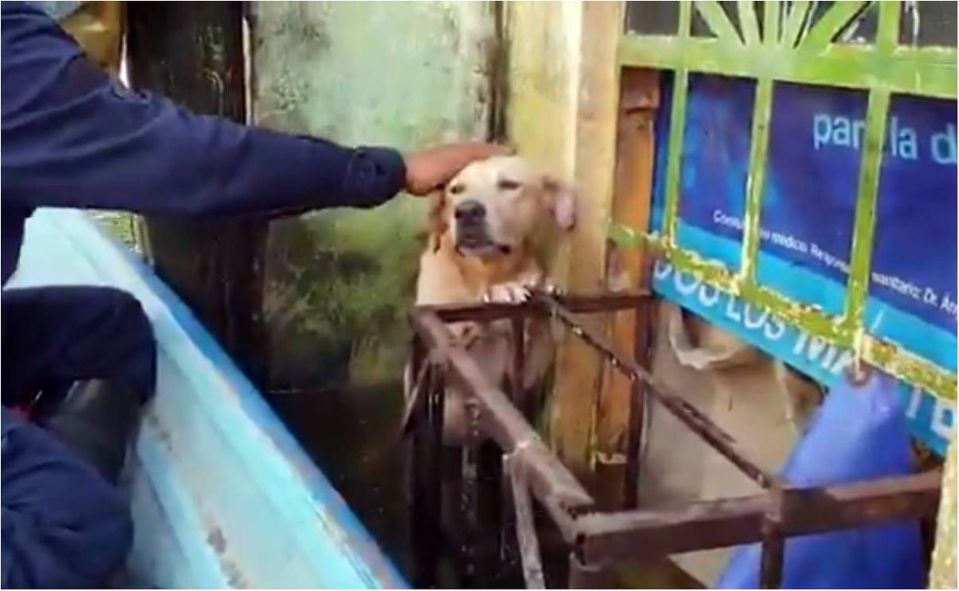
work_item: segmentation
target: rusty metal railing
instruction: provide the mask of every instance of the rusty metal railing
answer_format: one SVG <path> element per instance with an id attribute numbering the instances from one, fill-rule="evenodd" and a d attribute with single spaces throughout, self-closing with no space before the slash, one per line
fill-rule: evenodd
<path id="1" fill-rule="evenodd" d="M 794 487 L 762 468 L 734 438 L 654 376 L 637 361 L 616 351 L 603 337 L 580 322 L 577 315 L 647 309 L 651 295 L 645 291 L 585 297 L 565 297 L 537 294 L 531 302 L 514 305 L 494 304 L 459 306 L 417 307 L 411 314 L 414 330 L 413 375 L 424 376 L 419 385 L 423 391 L 414 410 L 413 477 L 414 581 L 419 588 L 434 585 L 440 550 L 452 546 L 462 549 L 459 559 L 468 565 L 462 582 L 467 586 L 493 567 L 489 561 L 504 557 L 504 544 L 512 543 L 503 532 L 514 529 L 520 564 L 527 587 L 540 589 L 545 583 L 531 498 L 541 506 L 569 550 L 569 587 L 602 586 L 611 564 L 621 561 L 640 562 L 672 554 L 756 542 L 762 542 L 760 582 L 764 588 L 778 588 L 782 579 L 785 539 L 794 536 L 934 515 L 938 504 L 942 474 L 937 470 L 907 476 L 821 487 Z M 510 387 L 513 399 L 484 375 L 466 349 L 454 342 L 446 324 L 453 322 L 511 320 L 514 340 L 514 370 L 522 370 L 524 353 L 522 346 L 526 320 L 535 316 L 553 318 L 602 355 L 611 366 L 641 388 L 643 396 L 631 406 L 631 414 L 643 413 L 645 404 L 658 403 L 763 489 L 762 493 L 744 497 L 694 502 L 668 509 L 627 508 L 617 511 L 601 511 L 587 490 L 550 450 L 513 400 L 521 400 L 518 384 Z M 451 535 L 442 524 L 444 482 L 442 432 L 444 383 L 449 371 L 466 384 L 472 397 L 468 402 L 471 435 L 466 445 L 458 481 L 462 514 L 472 511 L 480 495 L 512 499 L 506 510 L 494 501 L 496 524 L 484 523 L 474 515 L 464 535 Z M 502 454 L 502 487 L 484 487 L 479 483 L 476 448 L 491 440 Z M 627 474 L 638 475 L 640 433 L 631 433 Z M 630 421 L 639 430 L 643 421 Z"/>

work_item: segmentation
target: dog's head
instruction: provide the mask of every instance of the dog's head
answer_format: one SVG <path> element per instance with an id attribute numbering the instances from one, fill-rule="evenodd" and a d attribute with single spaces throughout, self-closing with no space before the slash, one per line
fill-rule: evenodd
<path id="1" fill-rule="evenodd" d="M 526 244 L 535 235 L 551 229 L 567 232 L 573 229 L 576 219 L 576 195 L 571 187 L 553 177 L 537 171 L 525 160 L 516 156 L 492 158 L 467 165 L 434 199 L 430 215 L 430 230 L 435 250 L 438 246 L 443 235 L 449 233 L 452 243 L 461 255 L 492 259 L 509 255 Z"/>

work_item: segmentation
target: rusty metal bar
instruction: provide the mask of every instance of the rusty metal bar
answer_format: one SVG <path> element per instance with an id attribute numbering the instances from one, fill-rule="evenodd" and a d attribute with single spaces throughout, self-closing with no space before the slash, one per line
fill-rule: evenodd
<path id="1" fill-rule="evenodd" d="M 676 553 L 736 545 L 758 540 L 764 511 L 768 501 L 764 495 L 691 503 L 677 508 L 653 510 L 637 510 L 608 513 L 590 513 L 576 519 L 577 537 L 584 562 L 591 563 L 607 560 L 627 560 L 637 562 Z"/>
<path id="2" fill-rule="evenodd" d="M 611 589 L 615 587 L 612 575 L 609 569 L 605 564 L 584 564 L 574 551 L 569 555 L 569 563 L 568 586 L 571 589 Z"/>
<path id="3" fill-rule="evenodd" d="M 623 492 L 624 508 L 629 509 L 638 507 L 638 496 L 643 446 L 644 428 L 648 399 L 648 384 L 640 380 L 633 380 L 631 387 L 630 406 L 628 428 L 627 458 Z M 654 323 L 651 317 L 653 309 L 652 300 L 646 298 L 636 308 L 634 344 L 634 357 L 638 365 L 648 370 L 651 364 L 651 327 Z"/>
<path id="4" fill-rule="evenodd" d="M 581 555 L 585 564 L 610 560 L 634 561 L 677 553 L 757 542 L 763 538 L 762 528 L 770 507 L 769 495 L 764 493 L 752 496 L 692 503 L 678 508 L 658 510 L 638 510 L 613 513 L 592 513 L 580 516 L 575 520 Z M 787 490 L 782 517 L 781 536 L 788 537 L 917 518 L 935 513 L 940 495 L 941 470 L 919 474 L 834 486 Z"/>
<path id="5" fill-rule="evenodd" d="M 536 432 L 500 389 L 493 386 L 484 375 L 466 350 L 450 341 L 450 333 L 436 313 L 431 310 L 418 309 L 413 312 L 414 328 L 439 357 L 448 362 L 452 371 L 468 384 L 480 408 L 480 422 L 484 431 L 507 453 L 515 452 L 517 458 L 525 464 L 531 487 L 536 497 L 542 502 L 553 496 L 566 510 L 586 510 L 594 505 L 593 499 L 577 480 L 548 448 Z"/>
<path id="6" fill-rule="evenodd" d="M 512 457 L 504 456 L 504 470 L 509 474 L 510 486 L 515 514 L 516 533 L 519 547 L 520 558 L 526 589 L 546 589 L 538 539 L 534 519 L 533 509 L 522 465 L 514 461 Z"/>
<path id="7" fill-rule="evenodd" d="M 439 453 L 434 443 L 430 441 L 429 406 L 434 394 L 430 391 L 416 399 L 411 410 L 412 435 L 409 473 L 412 520 L 410 531 L 413 551 L 413 582 L 417 588 L 427 588 L 435 586 L 441 536 L 440 514 L 436 510 L 441 484 L 442 470 L 437 470 L 432 456 Z M 429 390 L 433 385 L 433 371 L 429 368 L 423 341 L 414 335 L 412 350 L 412 375 L 425 374 L 423 379 Z"/>
<path id="8" fill-rule="evenodd" d="M 784 533 L 791 536 L 817 532 L 833 528 L 838 529 L 933 514 L 939 503 L 942 480 L 942 469 L 936 469 L 912 475 L 878 479 L 831 487 L 794 488 L 785 490 L 783 514 Z"/>
<path id="9" fill-rule="evenodd" d="M 407 435 L 417 427 L 417 421 L 422 418 L 417 415 L 417 410 L 420 409 L 422 392 L 427 381 L 428 372 L 431 366 L 427 360 L 422 339 L 415 335 L 411 347 L 412 351 L 409 377 L 410 376 L 412 380 L 408 399 L 404 401 L 404 407 L 403 418 L 401 423 L 403 434 Z"/>
<path id="10" fill-rule="evenodd" d="M 509 456 L 508 469 L 517 515 L 517 531 L 527 583 L 539 587 L 542 572 L 529 495 L 530 490 L 556 525 L 564 540 L 575 548 L 570 555 L 570 587 L 608 587 L 609 565 L 618 560 L 638 562 L 675 553 L 757 542 L 763 542 L 760 581 L 764 588 L 777 588 L 782 581 L 785 541 L 788 537 L 934 515 L 939 502 L 941 471 L 826 487 L 793 488 L 748 460 L 737 442 L 694 407 L 656 381 L 638 360 L 631 360 L 615 352 L 603 339 L 577 322 L 566 302 L 575 302 L 580 313 L 621 309 L 628 302 L 640 312 L 650 304 L 647 294 L 604 303 L 608 296 L 593 298 L 559 298 L 537 295 L 531 303 L 507 306 L 418 308 L 411 314 L 418 339 L 414 343 L 414 368 L 424 362 L 423 343 L 434 349 L 433 362 L 443 364 L 467 385 L 475 413 L 474 430 L 488 436 Z M 767 490 L 754 496 L 693 503 L 672 509 L 596 512 L 593 499 L 547 447 L 505 394 L 489 382 L 467 351 L 454 342 L 444 322 L 510 318 L 516 343 L 512 364 L 517 377 L 522 373 L 524 361 L 524 317 L 526 313 L 549 314 L 605 356 L 614 367 L 626 375 L 708 443 Z M 432 418 L 442 403 L 434 398 L 442 385 L 431 378 L 427 410 L 417 409 Z M 641 443 L 641 421 L 630 429 L 631 448 Z M 642 336 L 637 335 L 637 358 L 647 349 Z M 437 432 L 435 418 L 427 423 L 435 442 Z M 643 401 L 634 395 L 632 412 L 642 419 L 636 405 Z M 518 393 L 517 379 L 510 388 Z M 630 470 L 638 473 L 638 463 Z"/>
<path id="11" fill-rule="evenodd" d="M 579 532 L 576 521 L 578 516 L 560 503 L 558 498 L 553 496 L 537 499 L 546 511 L 555 526 L 566 543 L 571 544 L 576 543 Z"/>
<path id="12" fill-rule="evenodd" d="M 769 521 L 764 523 L 763 535 L 760 562 L 760 587 L 764 589 L 777 589 L 781 587 L 783 572 L 785 541 L 773 526 L 768 525 Z"/>
<path id="13" fill-rule="evenodd" d="M 673 415 L 706 441 L 717 451 L 725 457 L 745 474 L 764 488 L 780 482 L 778 477 L 765 471 L 749 458 L 747 451 L 729 434 L 713 423 L 708 417 L 656 379 L 646 370 L 638 365 L 635 361 L 615 351 L 603 338 L 587 327 L 580 324 L 570 311 L 564 308 L 560 302 L 548 295 L 536 296 L 547 305 L 552 316 L 558 319 L 572 331 L 575 335 L 594 347 L 606 357 L 612 366 L 627 375 L 634 381 L 644 382 L 649 385 L 649 394 L 666 408 Z"/>
<path id="14" fill-rule="evenodd" d="M 470 320 L 482 322 L 541 313 L 543 309 L 541 303 L 533 301 L 522 303 L 488 303 L 429 305 L 419 306 L 416 310 L 434 312 L 446 323 Z M 591 296 L 552 296 L 572 313 L 600 313 L 631 309 L 636 307 L 653 296 L 648 290 L 629 290 L 621 292 L 611 292 L 606 294 Z"/>
<path id="15" fill-rule="evenodd" d="M 761 548 L 759 582 L 762 589 L 775 589 L 781 586 L 784 564 L 785 542 L 782 532 L 782 520 L 785 490 L 778 486 L 773 486 L 767 492 L 767 496 L 770 502 L 763 520 L 761 527 L 762 544 Z"/>
<path id="16" fill-rule="evenodd" d="M 445 376 L 438 368 L 432 367 L 429 371 L 429 385 L 426 414 L 429 427 L 429 479 L 427 493 L 427 508 L 436 515 L 437 523 L 436 528 L 439 529 L 439 517 L 442 513 L 442 450 L 444 410 L 445 402 Z"/>
<path id="17" fill-rule="evenodd" d="M 529 421 L 531 418 L 530 409 L 526 403 L 523 382 L 525 350 L 525 319 L 521 316 L 511 318 L 512 328 L 513 352 L 512 368 L 513 380 L 511 384 L 513 402 L 519 407 Z"/>

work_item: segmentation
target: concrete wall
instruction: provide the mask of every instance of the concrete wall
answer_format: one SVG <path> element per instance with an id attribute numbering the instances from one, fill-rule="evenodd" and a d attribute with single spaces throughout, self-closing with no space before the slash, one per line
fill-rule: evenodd
<path id="1" fill-rule="evenodd" d="M 607 228 L 612 196 L 618 82 L 614 59 L 621 15 L 621 2 L 520 2 L 507 4 L 508 91 L 507 132 L 522 154 L 574 183 L 579 191 L 578 222 L 572 239 L 557 253 L 552 274 L 571 292 L 592 293 L 603 288 Z M 582 477 L 590 473 L 602 369 L 597 356 L 575 339 L 562 342 L 557 361 L 556 383 L 544 423 L 556 452 Z M 594 327 L 604 329 L 605 319 L 593 318 Z"/>
<path id="2" fill-rule="evenodd" d="M 403 195 L 374 210 L 328 210 L 271 224 L 266 273 L 265 315 L 270 337 L 272 401 L 335 485 L 389 553 L 401 563 L 407 558 L 404 453 L 399 431 L 403 403 L 399 380 L 409 338 L 406 315 L 411 303 L 421 243 L 418 237 L 425 215 L 425 202 Z M 321 136 L 344 144 L 389 145 L 407 151 L 447 141 L 486 138 L 490 114 L 489 70 L 494 14 L 487 3 L 431 2 L 256 2 L 252 27 L 253 115 L 258 125 Z"/>
<path id="3" fill-rule="evenodd" d="M 929 588 L 938 589 L 953 589 L 957 587 L 957 521 L 959 517 L 957 513 L 957 446 L 956 437 L 954 432 L 944 470 L 941 503 L 938 515 L 935 545 L 930 573 Z"/>
<path id="4" fill-rule="evenodd" d="M 487 59 L 492 32 L 491 13 L 485 3 L 413 3 L 265 2 L 256 4 L 253 36 L 254 118 L 259 124 L 278 129 L 309 133 L 347 144 L 385 144 L 408 150 L 450 140 L 484 138 L 488 122 L 488 88 Z M 394 379 L 399 374 L 405 342 L 405 320 L 420 243 L 415 238 L 422 225 L 424 203 L 402 196 L 374 211 L 330 211 L 274 224 L 271 234 L 266 313 L 273 340 L 273 381 L 279 388 L 327 385 L 345 379 L 368 382 Z"/>

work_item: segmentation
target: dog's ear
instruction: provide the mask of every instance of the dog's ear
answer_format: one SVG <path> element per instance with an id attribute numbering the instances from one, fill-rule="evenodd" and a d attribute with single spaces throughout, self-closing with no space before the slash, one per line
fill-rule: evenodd
<path id="1" fill-rule="evenodd" d="M 575 189 L 570 185 L 550 175 L 544 175 L 543 180 L 543 186 L 552 216 L 560 229 L 566 232 L 572 231 L 576 225 L 578 196 Z"/>
<path id="2" fill-rule="evenodd" d="M 438 251 L 441 245 L 441 241 L 443 234 L 448 230 L 448 224 L 446 220 L 446 209 L 447 203 L 444 192 L 441 188 L 435 192 L 429 197 L 430 203 L 427 219 L 427 229 L 431 248 L 433 252 Z"/>

